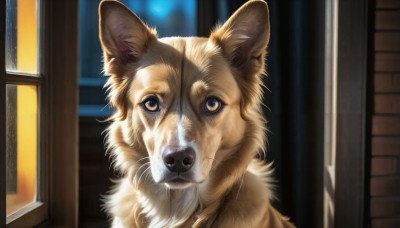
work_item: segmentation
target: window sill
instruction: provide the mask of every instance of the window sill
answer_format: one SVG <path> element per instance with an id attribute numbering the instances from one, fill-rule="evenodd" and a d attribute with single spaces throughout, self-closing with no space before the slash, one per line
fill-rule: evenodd
<path id="1" fill-rule="evenodd" d="M 47 209 L 44 204 L 45 203 L 36 201 L 29 204 L 23 207 L 10 215 L 6 218 L 7 227 L 32 227 L 43 222 L 46 218 L 47 213 Z"/>

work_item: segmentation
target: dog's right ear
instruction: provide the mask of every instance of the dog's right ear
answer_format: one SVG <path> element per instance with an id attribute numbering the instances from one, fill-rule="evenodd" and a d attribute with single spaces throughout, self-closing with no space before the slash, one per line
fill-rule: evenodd
<path id="1" fill-rule="evenodd" d="M 144 24 L 136 15 L 120 2 L 116 1 L 101 1 L 99 8 L 99 37 L 103 49 L 105 62 L 107 65 L 111 61 L 115 61 L 121 64 L 124 64 L 137 61 L 145 51 L 147 45 L 150 42 L 157 39 L 156 32 Z"/>
<path id="2" fill-rule="evenodd" d="M 265 1 L 257 0 L 253 0 L 247 2 L 234 13 L 224 24 L 213 31 L 210 37 L 211 42 L 212 42 L 221 48 L 226 57 L 233 67 L 237 68 L 240 71 L 246 76 L 253 75 L 257 75 L 263 72 L 265 61 L 266 48 L 268 44 L 270 35 L 269 10 Z"/>

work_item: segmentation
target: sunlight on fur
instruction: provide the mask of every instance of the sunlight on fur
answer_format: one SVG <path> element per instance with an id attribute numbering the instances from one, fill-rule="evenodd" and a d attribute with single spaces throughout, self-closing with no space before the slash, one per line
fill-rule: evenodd
<path id="1" fill-rule="evenodd" d="M 289 221 L 271 206 L 273 183 L 271 166 L 256 158 L 259 153 L 264 158 L 266 139 L 266 123 L 262 111 L 262 81 L 267 45 L 269 41 L 269 14 L 266 2 L 254 0 L 246 3 L 230 17 L 228 21 L 213 30 L 209 38 L 181 37 L 158 38 L 155 30 L 151 29 L 124 5 L 116 1 L 102 1 L 99 7 L 99 35 L 104 54 L 104 72 L 109 78 L 107 83 L 109 104 L 117 111 L 110 119 L 111 124 L 107 132 L 107 146 L 113 167 L 121 176 L 105 200 L 105 208 L 111 218 L 113 227 L 294 227 Z"/>

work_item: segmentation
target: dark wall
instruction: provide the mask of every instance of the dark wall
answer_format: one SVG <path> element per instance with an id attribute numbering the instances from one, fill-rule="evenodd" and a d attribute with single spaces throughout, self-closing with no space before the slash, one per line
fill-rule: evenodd
<path id="1" fill-rule="evenodd" d="M 322 223 L 323 155 L 324 82 L 324 34 L 325 6 L 322 1 L 313 0 L 309 1 L 288 0 L 286 1 L 269 1 L 271 17 L 271 40 L 267 62 L 268 70 L 268 76 L 266 82 L 268 89 L 265 98 L 265 103 L 269 109 L 264 110 L 269 120 L 270 137 L 270 159 L 275 160 L 276 173 L 279 183 L 279 200 L 278 205 L 282 211 L 290 217 L 298 227 L 322 227 Z"/>
<path id="2" fill-rule="evenodd" d="M 106 156 L 104 145 L 105 130 L 110 123 L 105 122 L 101 122 L 95 117 L 80 117 L 79 122 L 79 132 L 80 136 L 79 147 L 79 200 L 79 227 L 95 227 L 99 228 L 104 227 L 109 227 L 106 214 L 101 208 L 102 202 L 101 198 L 109 191 L 112 184 L 111 179 L 116 178 L 108 156 Z"/>

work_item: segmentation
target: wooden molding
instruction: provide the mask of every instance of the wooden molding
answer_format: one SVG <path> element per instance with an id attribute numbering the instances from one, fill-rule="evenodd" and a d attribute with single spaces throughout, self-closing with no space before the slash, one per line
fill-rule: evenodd
<path id="1" fill-rule="evenodd" d="M 369 24 L 368 9 L 368 1 L 358 0 L 352 1 L 341 1 L 339 5 L 338 28 L 338 50 L 337 89 L 337 147 L 336 156 L 335 217 L 334 226 L 339 228 L 344 227 L 365 227 L 365 200 L 366 190 L 365 186 L 366 142 L 366 94 L 368 70 L 367 65 L 368 43 L 368 28 Z"/>
<path id="2" fill-rule="evenodd" d="M 78 191 L 79 177 L 78 173 L 79 169 L 78 138 L 78 32 L 78 0 L 60 1 L 53 1 L 47 0 L 45 6 L 46 35 L 45 40 L 46 47 L 45 74 L 48 77 L 46 81 L 48 90 L 46 95 L 49 99 L 47 106 L 48 110 L 49 126 L 48 133 L 48 146 L 50 152 L 48 158 L 49 170 L 48 174 L 49 194 L 49 201 L 51 224 L 55 226 L 72 227 L 78 227 Z"/>

